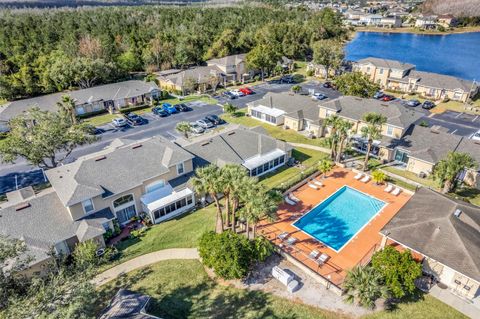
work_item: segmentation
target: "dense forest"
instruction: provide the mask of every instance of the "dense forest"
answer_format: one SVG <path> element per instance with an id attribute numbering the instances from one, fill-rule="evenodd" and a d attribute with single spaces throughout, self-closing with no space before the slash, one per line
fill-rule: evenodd
<path id="1" fill-rule="evenodd" d="M 143 7 L 106 7 L 75 9 L 0 11 L 0 98 L 14 99 L 59 91 L 75 87 L 82 88 L 126 78 L 130 72 L 143 71 L 149 72 L 174 67 L 183 67 L 203 63 L 206 59 L 250 51 L 255 48 L 272 48 L 291 58 L 302 59 L 311 54 L 312 44 L 319 39 L 337 38 L 342 39 L 346 37 L 346 31 L 342 26 L 341 17 L 330 10 L 315 12 L 299 9 L 288 10 L 254 6 L 220 8 L 172 7 L 147 6 Z"/>

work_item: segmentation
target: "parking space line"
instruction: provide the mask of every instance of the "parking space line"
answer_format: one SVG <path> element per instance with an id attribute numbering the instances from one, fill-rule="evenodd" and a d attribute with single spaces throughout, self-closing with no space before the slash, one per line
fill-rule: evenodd
<path id="1" fill-rule="evenodd" d="M 455 131 L 456 133 L 458 129 L 455 129 L 454 131 L 449 134 L 453 134 L 451 135 L 455 134 Z"/>
<path id="2" fill-rule="evenodd" d="M 454 117 L 457 118 L 458 118 L 463 115 L 463 113 L 459 113 L 459 114 Z"/>
<path id="3" fill-rule="evenodd" d="M 472 119 L 472 122 L 475 122 L 478 118 L 479 116 L 478 115 L 476 116 Z"/>

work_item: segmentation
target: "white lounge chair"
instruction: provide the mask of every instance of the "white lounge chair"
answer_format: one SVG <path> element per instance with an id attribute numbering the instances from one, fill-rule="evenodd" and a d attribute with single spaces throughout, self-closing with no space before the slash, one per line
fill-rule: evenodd
<path id="1" fill-rule="evenodd" d="M 285 238 L 290 234 L 287 232 L 283 232 L 276 237 L 282 241 L 286 239 Z"/>
<path id="2" fill-rule="evenodd" d="M 299 202 L 300 200 L 300 199 L 296 197 L 293 193 L 291 193 L 288 195 L 291 200 L 295 202 Z"/>
<path id="3" fill-rule="evenodd" d="M 317 263 L 320 265 L 322 265 L 330 259 L 330 256 L 324 253 L 322 253 L 320 257 L 317 259 Z"/>
<path id="4" fill-rule="evenodd" d="M 370 176 L 366 175 L 365 174 L 365 178 L 364 176 L 360 181 L 364 183 L 368 183 L 366 182 L 370 181 Z"/>
<path id="5" fill-rule="evenodd" d="M 309 255 L 309 258 L 313 260 L 315 260 L 318 256 L 321 253 L 317 250 L 312 250 Z"/>
<path id="6" fill-rule="evenodd" d="M 289 245 L 292 245 L 296 243 L 297 242 L 297 238 L 293 237 L 289 237 L 287 241 L 288 246 Z"/>
<path id="7" fill-rule="evenodd" d="M 293 201 L 287 196 L 286 195 L 284 199 L 286 203 L 292 206 L 296 205 L 296 202 Z"/>
<path id="8" fill-rule="evenodd" d="M 316 184 L 308 183 L 308 186 L 316 190 L 320 189 L 317 187 L 319 186 L 314 185 Z"/>
<path id="9" fill-rule="evenodd" d="M 396 187 L 391 193 L 392 195 L 397 196 L 399 195 L 402 190 L 400 188 Z"/>
<path id="10" fill-rule="evenodd" d="M 319 186 L 322 187 L 323 187 L 323 183 L 315 179 L 312 180 L 314 184 Z"/>
<path id="11" fill-rule="evenodd" d="M 360 172 L 355 176 L 354 175 L 354 179 L 359 180 L 364 176 L 364 174 Z"/>
<path id="12" fill-rule="evenodd" d="M 395 187 L 391 184 L 388 184 L 386 188 L 384 190 L 385 192 L 390 193 L 394 188 Z"/>

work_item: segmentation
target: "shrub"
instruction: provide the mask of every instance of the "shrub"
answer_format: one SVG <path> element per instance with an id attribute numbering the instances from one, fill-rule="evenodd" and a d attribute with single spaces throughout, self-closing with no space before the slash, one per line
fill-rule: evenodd
<path id="1" fill-rule="evenodd" d="M 98 259 L 96 254 L 98 247 L 97 243 L 91 240 L 90 240 L 77 244 L 73 253 L 73 256 L 76 266 L 82 269 L 88 268 L 90 266 L 97 264 Z"/>
<path id="2" fill-rule="evenodd" d="M 306 75 L 310 77 L 314 75 L 314 70 L 307 70 Z"/>
<path id="3" fill-rule="evenodd" d="M 369 266 L 363 267 L 357 266 L 348 272 L 344 284 L 345 296 L 345 300 L 350 303 L 360 304 L 360 306 L 372 309 L 375 307 L 375 301 L 380 298 L 388 296 L 388 289 L 381 283 L 382 275 L 373 268 Z"/>
<path id="4" fill-rule="evenodd" d="M 144 104 L 140 104 L 142 105 L 134 106 L 133 106 L 125 108 L 120 109 L 120 113 L 124 114 L 135 111 L 144 109 L 148 107 L 148 105 Z"/>
<path id="5" fill-rule="evenodd" d="M 381 184 L 385 182 L 387 178 L 387 175 L 383 172 L 379 170 L 376 170 L 372 172 L 372 178 L 374 182 L 378 185 L 379 184 Z"/>
<path id="6" fill-rule="evenodd" d="M 240 279 L 245 277 L 248 273 L 251 267 L 255 262 L 265 260 L 273 251 L 273 247 L 263 239 L 248 240 L 245 236 L 228 231 L 218 234 L 211 231 L 203 234 L 199 243 L 199 253 L 204 264 L 208 267 L 213 268 L 216 274 L 220 277 L 226 279 Z"/>

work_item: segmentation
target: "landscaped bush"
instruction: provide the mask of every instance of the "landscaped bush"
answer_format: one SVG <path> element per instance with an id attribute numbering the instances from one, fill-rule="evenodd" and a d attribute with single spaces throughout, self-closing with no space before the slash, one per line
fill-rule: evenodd
<path id="1" fill-rule="evenodd" d="M 108 111 L 107 109 L 103 109 L 98 111 L 92 112 L 91 112 L 84 114 L 77 115 L 77 117 L 81 119 L 85 119 L 93 117 L 98 115 L 107 113 Z"/>
<path id="2" fill-rule="evenodd" d="M 307 70 L 306 75 L 310 77 L 314 75 L 314 70 Z"/>
<path id="3" fill-rule="evenodd" d="M 147 108 L 149 106 L 145 104 L 140 104 L 142 105 L 134 106 L 130 107 L 121 109 L 120 112 L 120 113 L 124 114 L 135 111 Z"/>
<path id="4" fill-rule="evenodd" d="M 254 263 L 258 261 L 264 261 L 273 252 L 273 248 L 270 243 L 265 239 L 258 238 L 253 240 L 249 240 L 244 236 L 228 231 L 218 234 L 211 231 L 203 234 L 199 243 L 199 252 L 203 262 L 207 267 L 212 268 L 219 277 L 226 279 L 240 279 L 245 277 Z"/>

